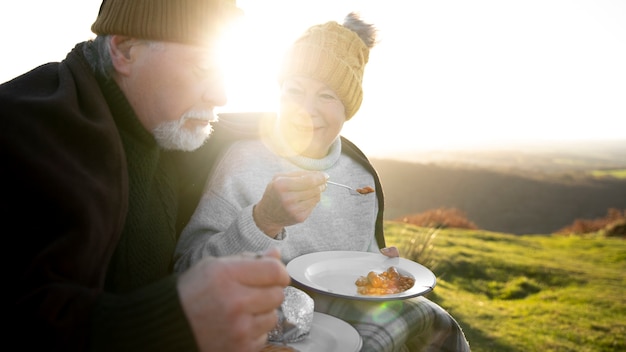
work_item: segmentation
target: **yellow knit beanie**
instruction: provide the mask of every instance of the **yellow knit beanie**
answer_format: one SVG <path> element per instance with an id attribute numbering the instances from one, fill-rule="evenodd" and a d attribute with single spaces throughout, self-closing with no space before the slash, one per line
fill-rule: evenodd
<path id="1" fill-rule="evenodd" d="M 91 28 L 94 33 L 100 35 L 113 34 L 124 35 L 143 39 L 165 41 L 199 45 L 206 45 L 225 21 L 239 11 L 235 6 L 235 0 L 103 0 L 98 16 Z"/>
<path id="2" fill-rule="evenodd" d="M 310 27 L 288 50 L 279 71 L 278 79 L 280 84 L 289 76 L 303 76 L 315 79 L 325 83 L 336 92 L 345 106 L 346 120 L 354 116 L 360 107 L 363 97 L 362 85 L 364 69 L 369 57 L 369 51 L 375 44 L 375 29 L 372 25 L 364 23 L 356 14 L 350 13 L 346 18 L 343 25 L 333 21 Z"/>

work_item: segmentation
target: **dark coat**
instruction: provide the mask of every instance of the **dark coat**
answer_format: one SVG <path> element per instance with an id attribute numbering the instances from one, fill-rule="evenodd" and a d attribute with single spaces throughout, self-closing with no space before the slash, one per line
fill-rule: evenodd
<path id="1" fill-rule="evenodd" d="M 3 230 L 7 263 L 3 264 L 5 294 L 9 296 L 8 334 L 10 345 L 26 350 L 52 350 L 75 351 L 104 348 L 127 349 L 194 350 L 195 343 L 177 296 L 175 276 L 165 275 L 139 291 L 126 294 L 104 291 L 111 259 L 119 244 L 128 215 L 129 199 L 133 197 L 133 189 L 129 189 L 127 157 L 110 101 L 118 99 L 127 103 L 120 92 L 119 97 L 107 96 L 97 78 L 85 62 L 80 43 L 62 62 L 43 65 L 0 86 L 0 161 L 3 165 L 0 207 L 0 224 Z M 182 186 L 186 177 L 195 178 L 204 185 L 203 177 L 180 166 L 180 196 L 192 200 L 193 185 Z M 188 166 L 193 159 L 191 155 L 181 154 L 181 158 L 171 157 Z M 175 236 L 175 220 L 169 230 Z M 194 203 L 184 208 L 195 208 Z"/>

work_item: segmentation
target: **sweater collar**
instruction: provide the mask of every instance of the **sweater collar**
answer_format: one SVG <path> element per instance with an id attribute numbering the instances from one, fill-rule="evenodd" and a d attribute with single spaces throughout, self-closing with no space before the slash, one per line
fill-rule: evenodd
<path id="1" fill-rule="evenodd" d="M 328 169 L 334 165 L 339 159 L 341 155 L 341 139 L 339 136 L 334 140 L 329 149 L 329 153 L 324 157 L 319 159 L 306 157 L 298 154 L 292 149 L 284 139 L 281 133 L 278 132 L 278 128 L 274 127 L 274 138 L 271 139 L 271 148 L 274 152 L 295 165 L 303 169 L 310 170 L 319 171 Z"/>
<path id="2" fill-rule="evenodd" d="M 130 134 L 133 138 L 149 147 L 156 147 L 157 143 L 153 135 L 142 125 L 124 94 L 113 79 L 108 79 L 98 74 L 96 76 L 116 124 L 120 129 L 125 131 Z"/>

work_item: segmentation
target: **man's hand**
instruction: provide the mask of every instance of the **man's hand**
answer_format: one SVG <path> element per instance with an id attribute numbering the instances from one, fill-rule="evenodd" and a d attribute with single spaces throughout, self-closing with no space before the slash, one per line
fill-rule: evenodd
<path id="1" fill-rule="evenodd" d="M 326 188 L 327 174 L 317 171 L 298 171 L 296 172 L 275 175 L 266 188 L 261 200 L 255 205 L 253 213 L 254 220 L 258 228 L 269 236 L 273 237 L 280 233 L 284 227 L 300 223 L 307 219 L 321 198 L 321 194 Z"/>
<path id="2" fill-rule="evenodd" d="M 283 289 L 290 283 L 290 278 L 277 250 L 272 248 L 262 255 L 256 255 L 252 253 L 219 258 L 206 258 L 192 267 L 179 277 L 178 288 L 181 304 L 190 324 L 200 351 L 258 351 L 266 342 L 267 334 L 277 323 L 276 309 L 284 299 Z"/>

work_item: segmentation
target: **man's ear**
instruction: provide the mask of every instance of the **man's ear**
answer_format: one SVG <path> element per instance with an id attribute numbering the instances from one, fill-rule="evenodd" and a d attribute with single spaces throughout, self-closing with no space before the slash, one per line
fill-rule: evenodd
<path id="1" fill-rule="evenodd" d="M 112 63 L 115 68 L 116 72 L 122 75 L 128 75 L 131 69 L 131 65 L 134 59 L 131 54 L 131 50 L 133 46 L 136 42 L 133 38 L 125 36 L 119 35 L 112 35 L 110 41 L 110 50 Z"/>

